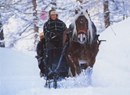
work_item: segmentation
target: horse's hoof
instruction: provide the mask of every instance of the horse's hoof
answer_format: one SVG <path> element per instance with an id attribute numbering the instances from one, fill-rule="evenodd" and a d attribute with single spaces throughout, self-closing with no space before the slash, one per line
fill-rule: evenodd
<path id="1" fill-rule="evenodd" d="M 86 70 L 86 74 L 90 76 L 91 76 L 93 68 L 89 66 Z"/>

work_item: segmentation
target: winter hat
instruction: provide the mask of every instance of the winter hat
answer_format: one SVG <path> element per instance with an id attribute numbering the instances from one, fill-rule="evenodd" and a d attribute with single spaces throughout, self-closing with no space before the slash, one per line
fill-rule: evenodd
<path id="1" fill-rule="evenodd" d="M 49 16 L 54 15 L 52 14 L 56 14 L 58 17 L 58 12 L 57 14 L 56 10 L 53 9 L 49 11 Z"/>

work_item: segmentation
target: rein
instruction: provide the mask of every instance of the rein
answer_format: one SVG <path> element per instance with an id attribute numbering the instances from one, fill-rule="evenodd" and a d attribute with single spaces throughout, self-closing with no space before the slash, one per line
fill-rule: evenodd
<path id="1" fill-rule="evenodd" d="M 81 31 L 77 34 L 83 34 L 87 35 L 87 32 L 84 30 L 78 30 Z M 78 35 L 74 35 L 74 37 L 72 37 L 71 41 L 78 42 L 76 38 L 74 38 Z M 71 31 L 71 30 L 70 29 L 70 31 Z M 87 29 L 87 31 L 88 31 L 88 30 Z M 72 32 L 73 32 L 73 31 L 72 30 Z"/>

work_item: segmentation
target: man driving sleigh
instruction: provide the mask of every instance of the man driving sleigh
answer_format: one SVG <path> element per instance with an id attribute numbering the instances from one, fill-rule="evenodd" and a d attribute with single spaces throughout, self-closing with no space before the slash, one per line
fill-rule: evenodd
<path id="1" fill-rule="evenodd" d="M 40 45 L 39 46 L 40 42 L 39 43 L 37 46 L 37 56 L 40 56 L 39 59 L 40 58 L 41 58 L 39 62 L 38 60 L 39 66 L 38 64 L 40 71 L 40 75 L 41 77 L 44 76 L 50 72 L 49 69 L 50 68 L 52 70 L 56 68 L 57 68 L 57 66 L 59 62 L 60 64 L 59 69 L 57 69 L 57 72 L 61 72 L 58 74 L 63 77 L 66 77 L 68 74 L 68 67 L 65 57 L 62 58 L 60 62 L 59 61 L 61 57 L 63 49 L 63 36 L 64 32 L 67 28 L 65 23 L 58 18 L 58 13 L 53 9 L 49 11 L 49 18 L 48 20 L 44 25 L 43 29 L 44 33 L 44 37 L 40 40 L 44 42 L 40 44 L 42 45 Z M 38 51 L 42 52 L 42 54 L 40 55 L 38 53 Z"/>

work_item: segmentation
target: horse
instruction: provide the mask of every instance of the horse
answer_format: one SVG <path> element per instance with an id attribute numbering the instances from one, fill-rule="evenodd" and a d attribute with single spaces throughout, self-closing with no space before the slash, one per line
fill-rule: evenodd
<path id="1" fill-rule="evenodd" d="M 91 20 L 87 11 L 85 11 L 79 10 L 81 11 L 76 11 L 76 16 L 72 24 L 70 24 L 70 27 L 65 31 L 64 36 L 64 40 L 67 36 L 68 38 L 68 46 L 66 54 L 66 58 L 70 68 L 70 70 L 72 74 L 72 76 L 75 76 L 80 74 L 83 69 L 91 68 L 92 70 L 94 63 L 95 63 L 97 54 L 98 54 L 100 42 L 98 39 L 98 37 L 96 27 L 92 21 Z M 84 62 L 82 63 L 78 61 L 80 61 L 83 60 Z"/>

